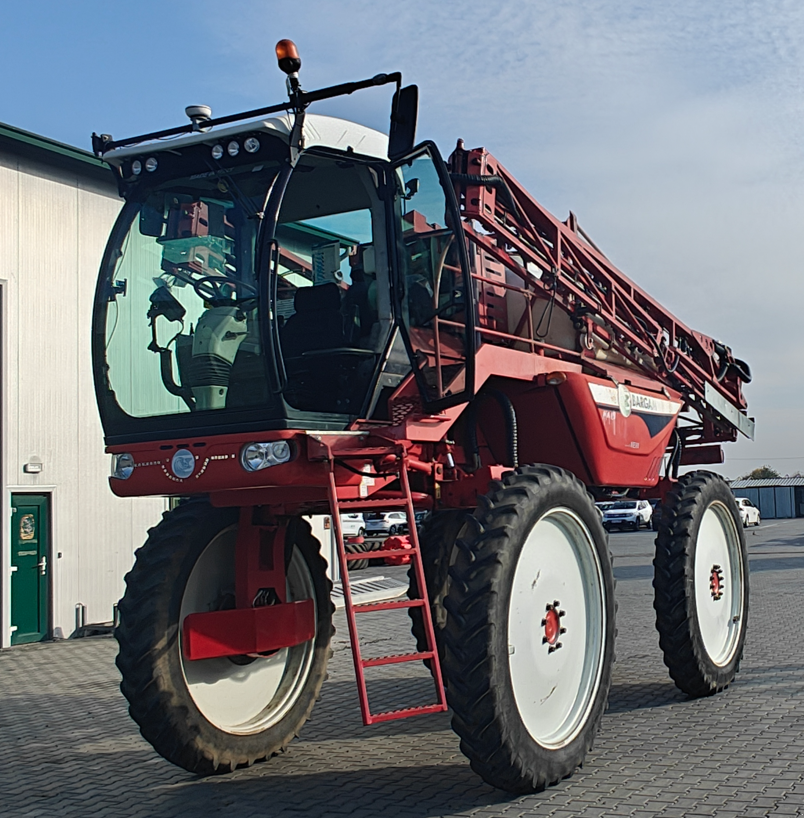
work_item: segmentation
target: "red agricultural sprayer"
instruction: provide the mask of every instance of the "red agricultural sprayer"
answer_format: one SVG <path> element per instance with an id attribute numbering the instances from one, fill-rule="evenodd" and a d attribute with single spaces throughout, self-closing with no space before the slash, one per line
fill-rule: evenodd
<path id="1" fill-rule="evenodd" d="M 111 488 L 120 496 L 163 495 L 183 498 L 150 533 L 128 577 L 117 634 L 123 691 L 142 733 L 165 758 L 195 773 L 223 772 L 269 758 L 287 746 L 309 716 L 325 678 L 334 616 L 326 565 L 304 515 L 329 514 L 333 522 L 363 721 L 369 723 L 447 710 L 473 768 L 491 784 L 517 793 L 539 789 L 569 775 L 584 759 L 602 718 L 610 685 L 615 627 L 614 585 L 607 538 L 595 500 L 659 501 L 654 605 L 662 650 L 675 684 L 693 697 L 715 693 L 734 679 L 745 641 L 748 601 L 747 559 L 738 511 L 726 482 L 706 470 L 679 475 L 679 467 L 722 462 L 721 444 L 754 432 L 741 389 L 750 372 L 728 347 L 685 326 L 613 266 L 575 221 L 554 219 L 487 150 L 457 146 L 446 162 L 432 142 L 414 143 L 418 91 L 394 73 L 311 92 L 301 90 L 296 46 L 283 40 L 276 49 L 289 89 L 288 102 L 215 120 L 203 105 L 187 108 L 190 124 L 124 141 L 94 135 L 94 150 L 112 166 L 125 204 L 108 244 L 96 291 L 93 333 L 95 385 L 113 469 Z M 350 590 L 349 565 L 365 556 L 344 546 L 340 513 L 391 509 L 406 513 L 411 543 L 411 591 L 407 600 L 356 605 Z M 370 709 L 365 678 L 372 667 L 425 660 L 435 682 L 432 703 L 378 713 Z M 307 111 L 313 103 L 385 84 L 395 85 L 389 134 Z M 408 608 L 419 647 L 414 652 L 366 657 L 358 636 L 361 615 Z M 413 513 L 429 511 L 419 535 Z"/>

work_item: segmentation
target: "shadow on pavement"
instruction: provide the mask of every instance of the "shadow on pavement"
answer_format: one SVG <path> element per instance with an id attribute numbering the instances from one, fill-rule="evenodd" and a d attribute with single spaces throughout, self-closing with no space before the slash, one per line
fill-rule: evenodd
<path id="1" fill-rule="evenodd" d="M 362 769 L 329 770 L 304 774 L 269 774 L 267 767 L 259 776 L 218 778 L 198 780 L 163 795 L 159 805 L 165 816 L 177 814 L 196 803 L 205 805 L 206 812 L 196 814 L 253 814 L 253 807 L 261 803 L 265 805 L 265 814 L 272 817 L 309 815 L 323 818 L 330 815 L 382 816 L 411 816 L 415 818 L 428 818 L 491 806 L 503 807 L 519 798 L 490 787 L 472 772 L 467 762 L 415 766 L 415 756 L 407 759 L 413 766 L 401 766 L 405 758 L 399 757 L 400 766 L 371 767 Z M 335 787 L 340 796 L 332 796 Z M 342 800 L 346 792 L 349 799 Z"/>
<path id="2" fill-rule="evenodd" d="M 649 708 L 661 707 L 690 700 L 685 694 L 676 688 L 671 680 L 665 683 L 654 683 L 632 684 L 624 683 L 612 685 L 609 697 L 609 702 L 607 713 L 620 713 Z"/>

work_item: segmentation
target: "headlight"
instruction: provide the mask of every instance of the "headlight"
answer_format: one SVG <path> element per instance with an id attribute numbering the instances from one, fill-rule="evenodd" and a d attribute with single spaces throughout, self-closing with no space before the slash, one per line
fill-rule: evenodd
<path id="1" fill-rule="evenodd" d="M 230 141 L 227 146 L 227 151 L 229 155 L 233 157 L 237 156 L 240 150 L 240 144 L 236 141 Z"/>
<path id="2" fill-rule="evenodd" d="M 143 168 L 142 163 L 139 159 L 135 159 L 132 163 L 131 170 L 134 175 L 140 175 Z"/>
<path id="3" fill-rule="evenodd" d="M 118 479 L 125 480 L 131 476 L 134 470 L 135 466 L 133 455 L 129 453 L 125 453 L 114 456 L 113 461 L 112 476 Z"/>
<path id="4" fill-rule="evenodd" d="M 245 140 L 244 145 L 245 150 L 249 153 L 256 153 L 260 147 L 260 143 L 258 139 L 254 137 L 250 137 Z"/>
<path id="5" fill-rule="evenodd" d="M 241 464 L 246 471 L 254 472 L 272 466 L 287 462 L 291 459 L 292 452 L 289 443 L 283 439 L 279 441 L 247 444 L 241 451 Z"/>
<path id="6" fill-rule="evenodd" d="M 156 157 L 147 157 L 145 164 L 145 169 L 149 172 L 153 172 L 157 170 L 158 166 L 158 161 Z"/>
<path id="7" fill-rule="evenodd" d="M 211 155 L 214 160 L 220 160 L 224 154 L 224 150 L 223 145 L 217 144 L 212 147 L 211 151 Z"/>

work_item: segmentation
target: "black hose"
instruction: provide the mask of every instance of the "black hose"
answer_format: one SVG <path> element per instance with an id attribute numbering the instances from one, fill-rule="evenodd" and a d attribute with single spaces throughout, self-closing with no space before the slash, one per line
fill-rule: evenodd
<path id="1" fill-rule="evenodd" d="M 502 195 L 506 206 L 520 222 L 524 221 L 521 212 L 504 178 L 498 175 L 477 175 L 465 173 L 450 173 L 450 177 L 453 182 L 463 183 L 473 185 L 482 185 L 496 188 Z"/>
<path id="2" fill-rule="evenodd" d="M 508 450 L 508 465 L 515 469 L 519 464 L 518 451 L 518 431 L 516 413 L 510 398 L 504 392 L 494 389 L 484 389 L 470 404 L 466 417 L 465 436 L 467 455 L 470 460 L 469 469 L 473 472 L 478 470 L 481 464 L 477 434 L 478 407 L 487 396 L 495 398 L 503 411 L 505 419 Z"/>
<path id="3" fill-rule="evenodd" d="M 166 348 L 158 348 L 158 352 L 160 356 L 160 372 L 162 381 L 165 388 L 169 393 L 182 399 L 191 411 L 195 411 L 196 408 L 193 394 L 191 388 L 177 385 L 173 377 L 172 354 L 171 350 Z"/>
<path id="4" fill-rule="evenodd" d="M 677 479 L 683 448 L 681 437 L 676 429 L 673 433 L 674 439 L 674 447 L 667 464 L 667 467 L 665 473 L 665 478 L 667 478 L 672 474 L 672 479 Z"/>
<path id="5" fill-rule="evenodd" d="M 752 380 L 752 376 L 750 366 L 744 361 L 735 358 L 732 363 L 732 365 L 741 380 L 745 383 L 750 383 Z"/>

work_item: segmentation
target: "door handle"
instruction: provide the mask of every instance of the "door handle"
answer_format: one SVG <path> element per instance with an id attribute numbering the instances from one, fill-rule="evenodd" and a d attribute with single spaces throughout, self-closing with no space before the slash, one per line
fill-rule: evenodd
<path id="1" fill-rule="evenodd" d="M 45 576 L 47 571 L 47 557 L 43 556 L 38 564 L 40 576 Z"/>

